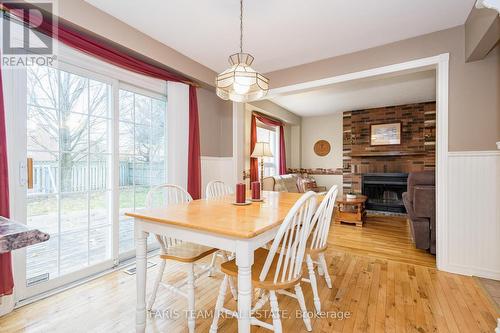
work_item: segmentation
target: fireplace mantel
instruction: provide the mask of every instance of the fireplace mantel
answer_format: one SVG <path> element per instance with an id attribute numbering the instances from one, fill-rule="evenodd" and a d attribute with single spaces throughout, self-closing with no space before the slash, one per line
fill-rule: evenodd
<path id="1" fill-rule="evenodd" d="M 391 157 L 396 156 L 411 156 L 426 155 L 426 151 L 381 151 L 379 152 L 365 152 L 357 153 L 355 152 L 350 154 L 351 157 L 382 157 L 387 156 Z"/>

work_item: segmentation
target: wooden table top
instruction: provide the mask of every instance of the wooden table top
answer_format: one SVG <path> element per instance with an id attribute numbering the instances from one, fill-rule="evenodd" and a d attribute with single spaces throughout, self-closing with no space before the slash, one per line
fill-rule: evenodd
<path id="1" fill-rule="evenodd" d="M 237 206 L 230 203 L 234 201 L 234 196 L 229 196 L 218 199 L 204 199 L 191 201 L 190 203 L 170 205 L 161 208 L 147 209 L 134 212 L 128 212 L 124 215 L 149 221 L 179 226 L 240 238 L 252 238 L 281 224 L 289 210 L 300 197 L 302 193 L 273 192 L 263 191 L 264 201 L 244 206 Z"/>
<path id="2" fill-rule="evenodd" d="M 366 202 L 366 201 L 368 198 L 367 196 L 359 194 L 357 194 L 355 199 L 349 199 L 344 195 L 340 197 L 338 197 L 336 201 L 339 203 L 346 204 L 360 204 Z"/>

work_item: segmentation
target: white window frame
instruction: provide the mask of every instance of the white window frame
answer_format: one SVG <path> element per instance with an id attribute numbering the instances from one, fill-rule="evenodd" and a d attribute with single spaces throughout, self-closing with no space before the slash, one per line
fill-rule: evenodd
<path id="1" fill-rule="evenodd" d="M 116 171 L 119 165 L 118 125 L 119 121 L 119 90 L 122 89 L 159 99 L 167 100 L 167 83 L 161 80 L 137 74 L 110 64 L 61 44 L 54 40 L 55 48 L 58 52 L 57 60 L 52 67 L 111 85 L 112 100 L 111 104 L 112 112 L 110 116 L 111 120 L 110 152 L 112 157 L 110 167 L 110 189 L 112 198 L 110 207 L 112 242 L 112 254 L 111 259 L 30 287 L 26 287 L 26 249 L 13 252 L 16 289 L 16 302 L 21 301 L 54 290 L 117 266 L 119 262 L 133 256 L 134 250 L 119 254 L 119 235 L 118 231 L 119 223 L 119 175 Z M 10 192 L 12 217 L 22 222 L 26 220 L 26 187 L 22 184 L 22 174 L 19 170 L 20 166 L 26 161 L 26 127 L 27 105 L 26 100 L 27 88 L 25 84 L 26 80 L 26 69 L 22 68 L 9 69 L 3 68 L 4 86 L 10 86 L 6 91 L 6 100 L 13 96 L 11 101 L 5 101 L 9 106 L 6 117 L 8 128 L 7 134 L 8 142 L 16 142 L 16 146 L 23 149 L 9 150 L 9 183 L 13 185 Z M 167 141 L 167 134 L 165 140 L 166 161 L 168 160 Z M 167 163 L 165 169 L 168 175 Z M 166 128 L 168 133 L 168 122 Z"/>
<path id="2" fill-rule="evenodd" d="M 257 121 L 256 126 L 274 133 L 275 137 L 274 145 L 273 150 L 273 154 L 275 174 L 270 176 L 274 176 L 279 175 L 279 170 L 280 156 L 279 152 L 280 144 L 279 145 L 280 139 L 280 134 L 279 127 L 277 126 L 273 126 L 267 125 L 259 121 Z M 260 163 L 259 166 L 260 168 Z"/>

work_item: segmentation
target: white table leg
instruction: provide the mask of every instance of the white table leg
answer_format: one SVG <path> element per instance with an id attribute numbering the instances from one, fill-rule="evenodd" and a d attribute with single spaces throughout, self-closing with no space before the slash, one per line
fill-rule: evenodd
<path id="1" fill-rule="evenodd" d="M 238 240 L 236 248 L 236 263 L 238 267 L 238 333 L 250 333 L 250 316 L 252 297 L 252 292 L 251 269 L 254 259 L 254 251 L 249 246 L 249 242 L 239 241 Z"/>
<path id="2" fill-rule="evenodd" d="M 136 285 L 137 293 L 136 316 L 136 332 L 144 332 L 146 324 L 146 287 L 147 269 L 146 270 L 147 263 L 147 241 L 148 233 L 141 230 L 140 226 L 140 222 L 136 221 L 135 224 L 135 235 L 136 257 Z"/>

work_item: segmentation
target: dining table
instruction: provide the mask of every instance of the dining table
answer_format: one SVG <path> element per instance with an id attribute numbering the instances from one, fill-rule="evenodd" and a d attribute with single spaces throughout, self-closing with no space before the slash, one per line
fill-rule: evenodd
<path id="1" fill-rule="evenodd" d="M 254 251 L 272 241 L 285 217 L 288 212 L 302 194 L 296 193 L 263 191 L 261 202 L 250 202 L 245 205 L 234 205 L 235 197 L 231 195 L 213 199 L 204 199 L 194 200 L 187 203 L 166 205 L 160 208 L 145 209 L 126 213 L 126 215 L 134 218 L 134 226 L 136 253 L 136 286 L 137 292 L 136 315 L 136 332 L 144 332 L 146 327 L 146 292 L 147 270 L 147 238 L 150 233 L 211 247 L 234 253 L 238 271 L 237 285 L 238 293 L 237 318 L 238 322 L 238 332 L 245 333 L 250 333 L 252 297 L 251 269 L 254 262 Z"/>

